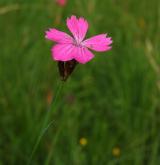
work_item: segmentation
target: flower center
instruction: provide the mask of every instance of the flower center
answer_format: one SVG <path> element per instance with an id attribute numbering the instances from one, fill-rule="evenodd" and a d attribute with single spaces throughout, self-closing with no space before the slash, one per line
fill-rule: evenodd
<path id="1" fill-rule="evenodd" d="M 82 41 L 79 41 L 75 39 L 73 41 L 73 45 L 75 45 L 77 47 L 83 47 L 84 46 Z"/>

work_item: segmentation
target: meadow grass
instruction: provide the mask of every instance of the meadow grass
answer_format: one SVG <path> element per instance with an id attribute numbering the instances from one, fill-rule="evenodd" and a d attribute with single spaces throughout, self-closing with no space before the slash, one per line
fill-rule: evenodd
<path id="1" fill-rule="evenodd" d="M 45 40 L 44 33 L 49 27 L 55 27 L 64 31 L 68 31 L 65 24 L 65 19 L 73 14 L 84 17 L 90 22 L 90 28 L 87 36 L 89 36 L 101 33 L 106 33 L 113 38 L 113 47 L 111 51 L 106 53 L 95 53 L 97 57 L 86 65 L 78 65 L 71 77 L 64 85 L 63 90 L 57 100 L 54 109 L 49 118 L 53 123 L 48 129 L 40 141 L 30 163 L 36 165 L 42 164 L 65 165 L 143 165 L 159 165 L 160 159 L 160 68 L 160 60 L 159 56 L 160 48 L 160 4 L 158 0 L 149 1 L 145 0 L 140 1 L 136 0 L 129 1 L 121 0 L 70 0 L 66 7 L 62 8 L 58 6 L 51 0 L 0 0 L 0 93 L 0 165 L 13 164 L 27 164 L 43 125 L 46 114 L 53 98 L 53 105 L 57 87 L 61 84 L 56 62 L 52 61 L 50 51 L 52 43 Z M 81 142 L 82 138 L 86 140 L 86 144 Z"/>

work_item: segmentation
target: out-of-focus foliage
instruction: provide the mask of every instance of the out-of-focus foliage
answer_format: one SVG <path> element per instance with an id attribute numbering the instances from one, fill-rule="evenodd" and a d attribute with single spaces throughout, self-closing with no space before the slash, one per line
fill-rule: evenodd
<path id="1" fill-rule="evenodd" d="M 44 31 L 51 27 L 55 27 L 67 32 L 65 23 L 65 19 L 73 14 L 84 17 L 89 21 L 90 25 L 88 36 L 106 32 L 113 37 L 113 49 L 109 52 L 100 54 L 96 52 L 96 59 L 85 65 L 78 65 L 71 77 L 65 84 L 62 92 L 50 117 L 54 122 L 49 128 L 42 139 L 32 160 L 32 164 L 79 165 L 114 165 L 118 164 L 123 165 L 159 165 L 160 159 L 160 74 L 160 60 L 159 56 L 160 48 L 160 22 L 159 1 L 137 0 L 68 0 L 68 4 L 63 8 L 59 6 L 52 0 L 1 0 L 0 3 L 0 164 L 25 164 L 28 160 L 43 122 L 52 98 L 56 95 L 56 90 L 60 83 L 56 62 L 52 62 L 50 51 L 52 43 L 45 40 L 44 35 Z"/>

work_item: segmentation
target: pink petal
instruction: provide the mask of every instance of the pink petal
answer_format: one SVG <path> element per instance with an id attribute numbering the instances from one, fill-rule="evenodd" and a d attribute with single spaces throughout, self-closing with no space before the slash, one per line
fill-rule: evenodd
<path id="1" fill-rule="evenodd" d="M 67 21 L 67 25 L 69 29 L 73 35 L 77 42 L 81 42 L 84 38 L 87 32 L 88 28 L 88 23 L 85 19 L 81 17 L 82 18 L 77 19 L 76 16 L 71 16 L 71 18 L 68 18 Z"/>
<path id="2" fill-rule="evenodd" d="M 49 31 L 46 31 L 46 33 L 45 38 L 56 42 L 59 43 L 72 43 L 73 42 L 73 38 L 69 35 L 63 32 L 53 28 L 54 29 L 49 29 Z"/>
<path id="3" fill-rule="evenodd" d="M 67 0 L 56 0 L 57 3 L 61 6 L 65 6 L 67 2 Z"/>
<path id="4" fill-rule="evenodd" d="M 77 50 L 75 46 L 71 44 L 58 44 L 52 47 L 52 56 L 54 60 L 59 61 L 68 61 L 73 59 L 74 57 L 74 55 L 76 51 Z"/>
<path id="5" fill-rule="evenodd" d="M 110 49 L 111 49 L 110 43 L 111 45 L 112 41 L 111 37 L 106 37 L 106 34 L 99 34 L 101 35 L 97 35 L 88 39 L 83 42 L 83 46 L 84 45 L 89 48 L 93 50 L 101 52 L 102 51 L 106 51 Z"/>
<path id="6" fill-rule="evenodd" d="M 83 47 L 77 47 L 76 49 L 77 53 L 75 54 L 74 55 L 74 59 L 80 63 L 84 64 L 88 62 L 93 58 L 94 58 L 94 56 L 87 48 Z"/>

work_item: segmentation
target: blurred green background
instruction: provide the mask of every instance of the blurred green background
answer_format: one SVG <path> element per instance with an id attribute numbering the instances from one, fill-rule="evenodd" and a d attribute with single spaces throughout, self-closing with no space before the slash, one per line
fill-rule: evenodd
<path id="1" fill-rule="evenodd" d="M 56 4 L 54 0 L 0 0 L 0 165 L 14 164 L 18 165 L 27 164 L 35 143 L 42 127 L 47 112 L 50 106 L 52 97 L 53 102 L 61 81 L 59 75 L 56 62 L 52 61 L 50 49 L 53 43 L 44 39 L 44 34 L 47 29 L 51 27 L 55 27 L 61 30 L 68 32 L 65 22 L 66 18 L 72 15 L 83 16 L 89 21 L 90 27 L 87 36 L 95 35 L 101 33 L 106 33 L 113 38 L 113 47 L 111 51 L 104 53 L 96 53 L 96 58 L 85 65 L 78 65 L 71 77 L 64 85 L 63 89 L 53 106 L 48 122 L 53 121 L 53 122 L 43 136 L 31 160 L 31 164 L 38 165 L 42 164 L 61 165 L 159 165 L 160 161 L 160 59 L 159 55 L 160 49 L 160 0 L 128 0 L 68 0 L 67 6 L 63 7 Z"/>

